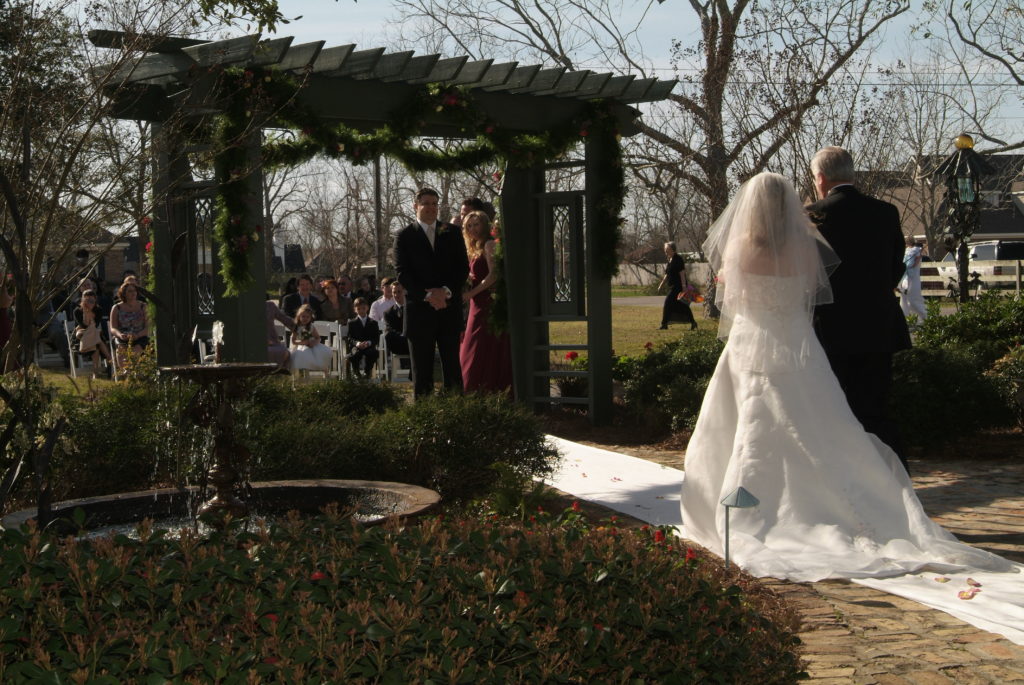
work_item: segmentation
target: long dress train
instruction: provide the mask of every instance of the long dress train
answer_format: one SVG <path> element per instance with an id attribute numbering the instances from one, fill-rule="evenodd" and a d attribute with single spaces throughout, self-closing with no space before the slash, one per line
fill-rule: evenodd
<path id="1" fill-rule="evenodd" d="M 745 306 L 735 314 L 729 338 L 707 390 L 695 430 L 687 450 L 681 504 L 684 536 L 720 555 L 724 552 L 725 509 L 719 502 L 741 485 L 761 501 L 757 507 L 730 511 L 730 558 L 753 575 L 807 581 L 834 578 L 887 577 L 926 569 L 948 574 L 966 568 L 1011 572 L 1018 567 L 1003 558 L 962 543 L 927 517 L 896 455 L 875 436 L 865 432 L 852 413 L 813 330 L 799 293 L 807 289 L 800 277 L 745 276 L 758 286 L 746 292 Z"/>

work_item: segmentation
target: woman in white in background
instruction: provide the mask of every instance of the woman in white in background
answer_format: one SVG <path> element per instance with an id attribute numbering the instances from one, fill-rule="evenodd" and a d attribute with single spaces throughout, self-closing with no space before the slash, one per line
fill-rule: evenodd
<path id="1" fill-rule="evenodd" d="M 915 315 L 920 323 L 926 318 L 926 310 L 922 292 L 921 277 L 922 248 L 916 244 L 912 237 L 907 237 L 906 242 L 906 248 L 903 261 L 906 268 L 905 274 L 898 287 L 900 294 L 900 301 L 902 310 L 905 316 Z"/>

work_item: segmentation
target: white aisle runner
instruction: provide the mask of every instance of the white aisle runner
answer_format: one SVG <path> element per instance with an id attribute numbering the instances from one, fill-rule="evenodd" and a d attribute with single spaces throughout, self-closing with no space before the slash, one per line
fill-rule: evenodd
<path id="1" fill-rule="evenodd" d="M 560 467 L 545 482 L 551 486 L 582 499 L 634 517 L 654 525 L 674 526 L 678 532 L 682 530 L 680 495 L 684 472 L 645 460 L 548 436 L 548 441 L 564 455 Z M 855 579 L 857 583 L 912 600 L 949 614 L 978 628 L 1000 634 L 1017 644 L 1024 645 L 1024 565 L 1018 565 L 1019 573 L 992 573 L 979 571 L 961 574 L 940 574 L 928 572 L 883 579 Z M 960 599 L 960 593 L 971 590 L 967 578 L 979 584 L 970 599 Z M 948 582 L 937 582 L 935 578 L 948 578 Z"/>

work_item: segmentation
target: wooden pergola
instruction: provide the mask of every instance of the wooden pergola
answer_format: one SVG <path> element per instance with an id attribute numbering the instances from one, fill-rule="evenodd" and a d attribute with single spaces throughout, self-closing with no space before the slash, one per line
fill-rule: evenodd
<path id="1" fill-rule="evenodd" d="M 677 81 L 478 60 L 343 46 L 324 48 L 324 41 L 294 45 L 291 37 L 263 40 L 253 35 L 213 42 L 176 38 L 150 40 L 147 55 L 116 74 L 109 91 L 113 117 L 151 122 L 155 152 L 153 236 L 157 299 L 165 305 L 157 313 L 156 332 L 158 364 L 186 363 L 193 330 L 207 331 L 214 320 L 225 322 L 225 361 L 266 361 L 264 307 L 266 285 L 265 258 L 249 260 L 254 284 L 236 297 L 224 297 L 211 228 L 218 185 L 190 160 L 203 145 L 194 139 L 200 123 L 221 111 L 213 75 L 216 67 L 269 68 L 301 75 L 306 83 L 296 97 L 323 120 L 371 132 L 386 123 L 428 84 L 461 86 L 494 125 L 513 132 L 541 133 L 575 120 L 593 100 L 603 100 L 614 114 L 620 136 L 636 135 L 638 111 L 629 105 L 665 99 Z M 611 277 L 596 265 L 595 219 L 599 200 L 609 192 L 599 172 L 611 161 L 601 147 L 585 140 L 582 159 L 506 168 L 501 199 L 505 269 L 516 398 L 539 407 L 561 402 L 586 405 L 594 422 L 605 422 L 611 412 Z M 576 372 L 551 368 L 551 356 L 569 350 L 585 351 L 589 357 L 587 398 L 551 398 L 551 378 Z M 443 117 L 426 111 L 422 136 L 467 139 L 476 135 Z M 568 345 L 550 345 L 549 324 L 566 320 L 586 322 L 586 341 Z M 551 189 L 550 171 L 569 167 L 582 168 L 585 188 L 569 192 Z M 96 46 L 119 49 L 129 37 L 117 32 L 93 31 L 89 37 Z M 262 216 L 261 174 L 248 175 L 253 216 Z M 253 168 L 259 170 L 261 139 L 257 131 L 248 150 Z"/>

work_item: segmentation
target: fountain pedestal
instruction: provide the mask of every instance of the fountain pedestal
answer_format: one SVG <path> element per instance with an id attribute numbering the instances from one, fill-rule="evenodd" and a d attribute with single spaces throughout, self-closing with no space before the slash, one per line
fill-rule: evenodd
<path id="1" fill-rule="evenodd" d="M 208 480 L 215 490 L 215 495 L 198 508 L 198 519 L 216 527 L 223 527 L 228 518 L 237 519 L 248 515 L 248 506 L 236 494 L 241 485 L 240 471 L 249 461 L 250 451 L 236 439 L 233 402 L 242 399 L 248 392 L 254 380 L 273 372 L 278 366 L 272 363 L 222 363 L 216 364 L 160 367 L 158 371 L 161 376 L 193 381 L 199 386 L 189 403 L 187 411 L 198 426 L 212 429 L 213 435 L 212 465 L 208 473 Z"/>

